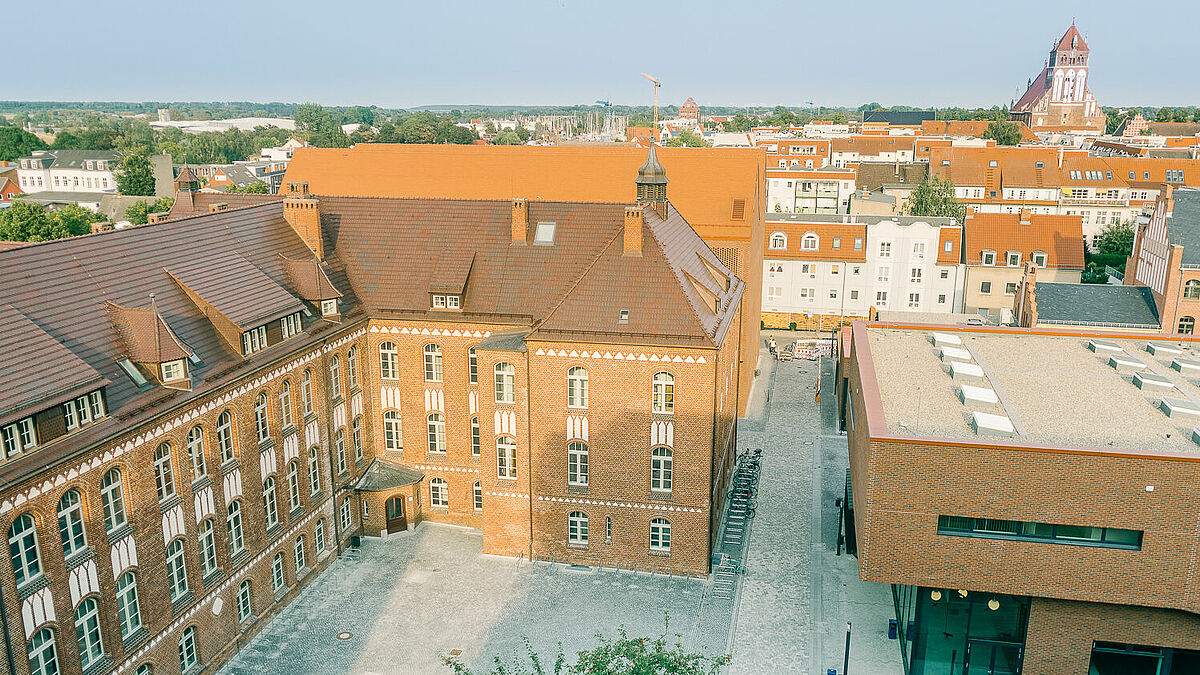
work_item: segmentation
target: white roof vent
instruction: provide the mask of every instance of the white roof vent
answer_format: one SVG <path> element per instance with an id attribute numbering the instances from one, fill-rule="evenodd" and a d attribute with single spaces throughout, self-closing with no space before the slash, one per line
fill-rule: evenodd
<path id="1" fill-rule="evenodd" d="M 948 345 L 957 347 L 962 345 L 962 339 L 955 335 L 946 333 L 935 332 L 931 334 L 931 340 L 934 345 L 939 346 Z"/>
<path id="2" fill-rule="evenodd" d="M 1126 355 L 1122 354 L 1115 354 L 1109 357 L 1109 365 L 1114 368 L 1119 370 L 1124 369 L 1139 371 L 1143 370 L 1147 367 L 1145 363 L 1135 358 Z M 1196 365 L 1200 368 L 1200 363 Z"/>
<path id="3" fill-rule="evenodd" d="M 940 350 L 940 357 L 942 361 L 950 361 L 954 360 L 961 361 L 973 361 L 972 356 L 969 351 L 963 348 L 948 346 L 943 346 Z"/>
<path id="4" fill-rule="evenodd" d="M 1200 418 L 1200 406 L 1188 400 L 1175 398 L 1163 397 L 1160 404 L 1160 409 L 1170 417 L 1193 417 Z"/>
<path id="5" fill-rule="evenodd" d="M 960 398 L 965 405 L 993 406 L 998 403 L 998 397 L 992 389 L 988 388 L 964 384 L 960 386 Z"/>
<path id="6" fill-rule="evenodd" d="M 1200 373 L 1200 361 L 1180 358 L 1175 358 L 1172 362 L 1171 367 L 1179 372 L 1187 374 L 1193 374 Z"/>
<path id="7" fill-rule="evenodd" d="M 1176 387 L 1168 378 L 1157 374 L 1145 372 L 1139 372 L 1134 375 L 1134 384 L 1139 388 L 1145 390 L 1170 390 Z"/>
<path id="8" fill-rule="evenodd" d="M 1094 352 L 1123 352 L 1123 349 L 1118 344 L 1108 341 L 1093 339 L 1089 341 L 1089 348 Z"/>
<path id="9" fill-rule="evenodd" d="M 957 361 L 951 361 L 950 366 L 950 374 L 956 380 L 979 380 L 984 377 L 984 373 L 981 367 L 976 364 Z"/>
<path id="10" fill-rule="evenodd" d="M 1013 436 L 1015 429 L 1010 419 L 1006 416 L 979 412 L 972 412 L 972 424 L 975 431 L 978 435 L 1009 437 Z"/>
<path id="11" fill-rule="evenodd" d="M 1160 355 L 1173 356 L 1183 354 L 1183 349 L 1175 345 L 1156 343 L 1147 343 L 1146 347 L 1146 351 L 1154 355 Z"/>

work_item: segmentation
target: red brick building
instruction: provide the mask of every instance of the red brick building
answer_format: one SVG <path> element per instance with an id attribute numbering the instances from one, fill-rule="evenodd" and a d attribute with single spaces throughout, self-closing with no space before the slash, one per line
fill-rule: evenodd
<path id="1" fill-rule="evenodd" d="M 1014 673 L 1068 675 L 1196 672 L 1200 664 L 1200 599 L 1191 551 L 1197 547 L 1195 485 L 1200 476 L 1200 414 L 1192 372 L 1200 343 L 1187 336 L 1161 341 L 1145 334 L 1070 330 L 881 324 L 855 323 L 840 403 L 849 439 L 854 533 L 861 579 L 891 584 L 906 673 Z"/>
<path id="2" fill-rule="evenodd" d="M 186 174 L 171 218 L 151 225 L 0 251 L 1 345 L 16 366 L 0 371 L 0 525 L 7 533 L 13 566 L 0 575 L 8 671 L 19 673 L 181 673 L 217 667 L 305 584 L 354 533 L 381 534 L 426 519 L 482 528 L 487 552 L 704 573 L 733 453 L 737 399 L 738 323 L 745 284 L 723 265 L 666 199 L 666 177 L 652 153 L 638 179 L 636 203 L 600 203 L 315 197 L 297 182 L 283 199 L 201 194 Z"/>

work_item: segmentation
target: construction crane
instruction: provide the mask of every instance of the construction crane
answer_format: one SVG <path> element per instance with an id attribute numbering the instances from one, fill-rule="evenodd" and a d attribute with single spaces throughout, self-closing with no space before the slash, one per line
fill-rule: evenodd
<path id="1" fill-rule="evenodd" d="M 658 133 L 658 90 L 661 85 L 658 79 L 645 73 L 641 73 L 641 76 L 652 82 L 653 100 L 653 127 L 656 137 Z"/>
<path id="2" fill-rule="evenodd" d="M 612 104 L 610 100 L 596 100 L 595 103 L 598 104 L 604 108 L 606 113 L 605 120 L 605 133 L 613 133 L 613 117 Z"/>

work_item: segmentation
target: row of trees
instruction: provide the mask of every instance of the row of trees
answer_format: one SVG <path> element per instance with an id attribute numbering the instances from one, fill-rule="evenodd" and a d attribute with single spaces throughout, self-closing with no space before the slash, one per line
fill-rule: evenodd
<path id="1" fill-rule="evenodd" d="M 46 241 L 90 233 L 92 223 L 103 221 L 104 217 L 85 208 L 75 205 L 68 205 L 52 211 L 41 204 L 17 199 L 8 208 L 0 210 L 0 240 L 11 241 L 36 242 Z"/>

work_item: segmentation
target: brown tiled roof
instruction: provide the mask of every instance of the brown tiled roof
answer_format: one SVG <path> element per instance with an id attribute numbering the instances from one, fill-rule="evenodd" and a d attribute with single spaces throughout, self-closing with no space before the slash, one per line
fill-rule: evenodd
<path id="1" fill-rule="evenodd" d="M 169 212 L 170 218 L 177 218 L 204 213 L 208 213 L 211 205 L 223 203 L 227 205 L 227 209 L 231 210 L 268 203 L 283 201 L 284 196 L 279 194 L 232 194 L 205 192 L 191 193 L 190 203 L 185 193 L 177 193 L 175 202 Z"/>
<path id="2" fill-rule="evenodd" d="M 424 477 L 424 473 L 417 469 L 388 461 L 380 458 L 375 458 L 363 474 L 353 486 L 355 490 L 365 492 L 382 492 L 419 483 Z"/>
<path id="3" fill-rule="evenodd" d="M 4 355 L 4 365 L 0 369 L 0 424 L 7 423 L 41 409 L 45 409 L 102 386 L 107 382 L 100 372 L 66 348 L 54 337 L 11 304 L 0 304 L 0 354 Z"/>
<path id="4" fill-rule="evenodd" d="M 920 183 L 927 175 L 929 166 L 924 162 L 899 163 L 887 162 L 865 162 L 859 164 L 856 174 L 856 186 L 859 190 L 874 191 L 881 189 L 885 185 L 903 183 L 915 185 Z"/>
<path id="5" fill-rule="evenodd" d="M 230 250 L 221 255 L 205 256 L 194 261 L 180 261 L 165 269 L 172 278 L 195 294 L 214 309 L 241 329 L 248 330 L 289 314 L 303 310 L 304 306 L 298 299 L 250 261 L 235 250 Z"/>
<path id="6" fill-rule="evenodd" d="M 106 303 L 114 328 L 124 345 L 126 355 L 133 361 L 139 363 L 160 363 L 187 358 L 193 353 L 177 336 L 154 306 L 148 308 L 123 306 L 109 302 Z"/>
<path id="7" fill-rule="evenodd" d="M 1069 50 L 1074 49 L 1083 51 L 1087 51 L 1088 47 L 1083 37 L 1079 32 L 1073 22 L 1057 43 L 1056 50 Z M 1078 39 L 1076 45 L 1072 47 L 1072 38 Z"/>
<path id="8" fill-rule="evenodd" d="M 830 140 L 831 153 L 844 153 L 855 152 L 862 156 L 873 156 L 886 152 L 913 151 L 915 143 L 914 136 L 901 137 L 897 136 L 855 136 L 834 138 Z"/>
<path id="9" fill-rule="evenodd" d="M 1006 251 L 1020 251 L 1022 261 L 1028 261 L 1034 251 L 1047 252 L 1046 268 L 1071 269 L 1084 269 L 1084 243 L 1081 216 L 1032 214 L 1028 223 L 1022 225 L 1020 214 L 985 213 L 967 213 L 964 223 L 964 239 L 965 261 L 968 265 L 981 265 L 981 252 L 987 250 L 996 251 L 998 264 L 1003 264 Z"/>
<path id="10" fill-rule="evenodd" d="M 335 288 L 318 260 L 312 256 L 302 259 L 293 259 L 279 254 L 280 259 L 288 278 L 292 291 L 302 299 L 315 302 L 343 297 L 342 293 Z"/>

